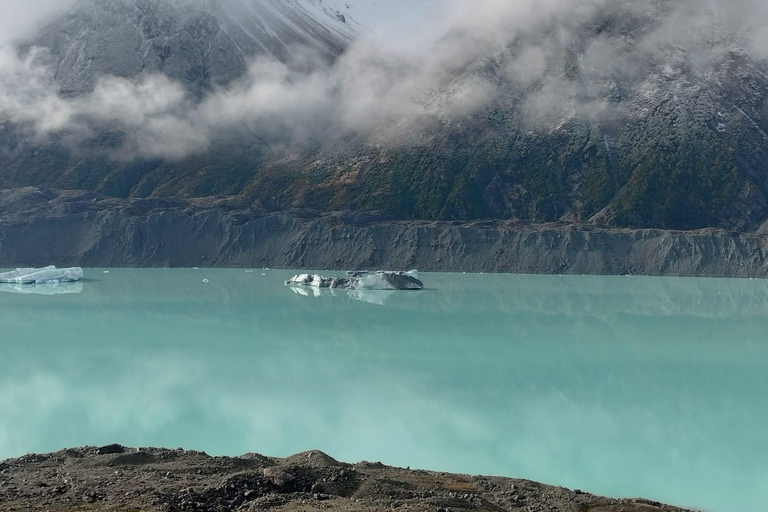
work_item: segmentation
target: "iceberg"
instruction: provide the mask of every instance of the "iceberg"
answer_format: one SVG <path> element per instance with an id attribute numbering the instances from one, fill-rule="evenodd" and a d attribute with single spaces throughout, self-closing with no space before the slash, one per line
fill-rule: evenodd
<path id="1" fill-rule="evenodd" d="M 418 278 L 418 271 L 414 270 L 407 272 L 400 271 L 356 272 L 348 272 L 346 278 L 330 277 L 323 277 L 319 275 L 301 274 L 293 277 L 284 284 L 288 286 L 305 286 L 315 288 L 346 289 L 351 290 L 422 290 L 424 285 Z"/>
<path id="2" fill-rule="evenodd" d="M 293 286 L 306 286 L 314 288 L 329 288 L 333 289 L 338 288 L 349 288 L 351 281 L 347 279 L 338 278 L 334 277 L 328 278 L 317 275 L 301 274 L 294 277 L 287 281 L 286 280 L 286 285 Z"/>
<path id="3" fill-rule="evenodd" d="M 0 283 L 13 284 L 22 284 L 26 285 L 33 284 L 60 283 L 75 282 L 80 281 L 83 277 L 83 270 L 79 267 L 59 269 L 54 266 L 49 266 L 42 268 L 18 268 L 14 271 L 0 273 Z"/>
<path id="4" fill-rule="evenodd" d="M 418 271 L 413 270 L 408 272 L 394 271 L 362 272 L 352 272 L 347 274 L 351 282 L 351 288 L 355 290 L 419 290 L 423 289 L 423 284 L 418 278 Z"/>

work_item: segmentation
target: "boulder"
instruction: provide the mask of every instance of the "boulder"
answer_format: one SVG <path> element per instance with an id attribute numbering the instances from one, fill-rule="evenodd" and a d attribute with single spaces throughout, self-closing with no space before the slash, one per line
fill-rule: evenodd
<path id="1" fill-rule="evenodd" d="M 295 479 L 293 475 L 277 467 L 271 467 L 263 468 L 263 474 L 272 485 L 277 489 L 283 491 L 289 490 Z"/>

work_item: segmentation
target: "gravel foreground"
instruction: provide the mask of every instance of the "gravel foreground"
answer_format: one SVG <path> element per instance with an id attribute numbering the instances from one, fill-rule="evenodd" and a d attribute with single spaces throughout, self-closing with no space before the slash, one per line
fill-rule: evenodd
<path id="1" fill-rule="evenodd" d="M 29 455 L 0 463 L 0 507 L 1 511 L 56 512 L 124 511 L 139 512 L 212 511 L 392 511 L 457 512 L 461 511 L 590 512 L 686 512 L 682 509 L 643 499 L 613 499 L 595 496 L 584 492 L 517 479 L 451 474 L 389 467 L 380 463 L 362 462 L 355 464 L 342 463 L 319 451 L 304 452 L 287 458 L 274 458 L 251 453 L 235 458 L 210 456 L 202 452 L 151 448 L 127 448 L 119 445 L 70 449 L 47 455 Z"/>

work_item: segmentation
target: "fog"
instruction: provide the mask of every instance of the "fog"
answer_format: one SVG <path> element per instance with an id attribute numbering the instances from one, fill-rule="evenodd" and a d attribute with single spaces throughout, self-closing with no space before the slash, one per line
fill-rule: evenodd
<path id="1" fill-rule="evenodd" d="M 244 130 L 268 139 L 298 145 L 334 134 L 354 134 L 392 143 L 413 142 L 426 127 L 471 114 L 494 104 L 503 92 L 516 91 L 521 122 L 544 128 L 575 116 L 617 115 L 607 98 L 618 81 L 638 85 L 652 72 L 674 75 L 683 61 L 696 72 L 709 69 L 727 50 L 747 51 L 757 59 L 768 58 L 768 2 L 761 0 L 652 0 L 512 0 L 444 1 L 434 19 L 424 18 L 426 37 L 415 37 L 406 45 L 395 20 L 379 26 L 370 34 L 364 32 L 334 64 L 320 64 L 310 49 L 295 49 L 290 60 L 282 63 L 270 57 L 256 57 L 243 78 L 214 89 L 200 99 L 191 95 L 185 85 L 160 74 L 141 75 L 136 78 L 100 77 L 92 92 L 73 97 L 62 96 L 54 79 L 54 64 L 43 48 L 20 53 L 11 41 L 31 36 L 38 24 L 59 14 L 67 5 L 51 1 L 37 1 L 21 5 L 1 0 L 3 32 L 0 54 L 0 115 L 42 142 L 55 133 L 76 144 L 107 128 L 124 131 L 125 145 L 112 151 L 114 158 L 156 157 L 178 159 L 207 150 L 216 138 Z M 646 20 L 648 25 L 604 33 L 589 32 L 609 18 Z M 578 64 L 578 78 L 562 71 L 569 58 Z M 488 73 L 488 62 L 498 64 L 499 72 Z"/>

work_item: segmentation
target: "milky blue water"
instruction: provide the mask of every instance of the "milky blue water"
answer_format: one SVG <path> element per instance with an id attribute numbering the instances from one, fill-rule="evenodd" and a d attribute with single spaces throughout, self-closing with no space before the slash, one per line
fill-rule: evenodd
<path id="1" fill-rule="evenodd" d="M 11 287 L 0 288 L 0 459 L 82 445 L 178 446 L 232 456 L 251 451 L 281 456 L 317 448 L 345 461 L 367 460 L 437 470 L 522 477 L 613 496 L 637 496 L 719 512 L 758 512 L 768 508 L 768 281 L 750 280 L 425 274 L 428 289 L 420 292 L 391 292 L 299 294 L 282 285 L 289 271 L 201 270 L 86 270 L 87 281 L 67 288 L 32 290 L 56 295 L 20 294 Z"/>

